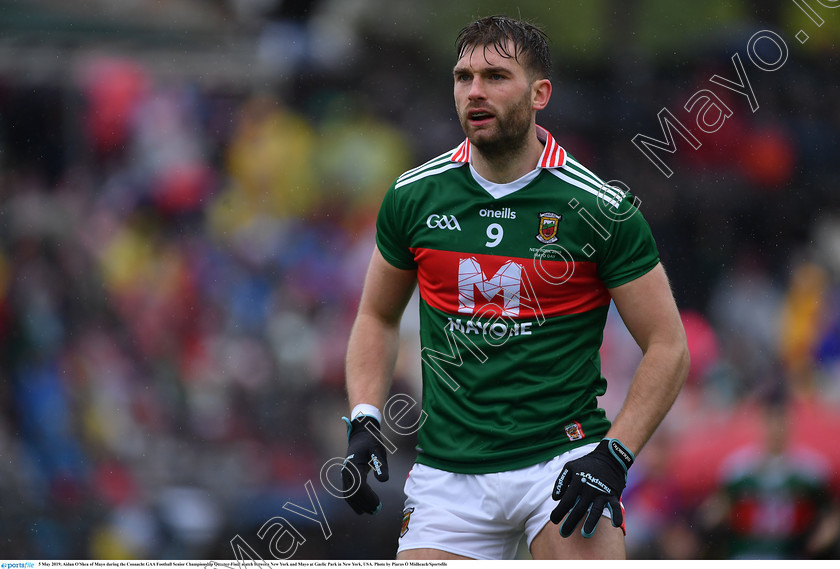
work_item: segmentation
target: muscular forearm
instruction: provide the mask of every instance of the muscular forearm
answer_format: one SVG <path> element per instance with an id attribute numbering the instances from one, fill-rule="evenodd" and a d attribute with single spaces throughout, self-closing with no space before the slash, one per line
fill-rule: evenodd
<path id="1" fill-rule="evenodd" d="M 687 376 L 689 364 L 689 356 L 686 344 L 680 340 L 668 343 L 652 344 L 645 353 L 635 374 L 623 406 L 615 420 L 607 436 L 618 439 L 634 453 L 638 453 L 654 432 L 674 402 Z"/>
<path id="2" fill-rule="evenodd" d="M 359 404 L 375 405 L 381 411 L 389 391 L 398 351 L 399 326 L 403 311 L 416 285 L 416 272 L 397 269 L 384 260 L 379 251 L 375 248 L 368 269 L 358 313 L 349 338 L 346 359 L 346 384 L 350 409 Z"/>
<path id="3" fill-rule="evenodd" d="M 398 350 L 398 325 L 386 323 L 371 315 L 359 314 L 353 327 L 348 344 L 346 360 L 346 384 L 350 409 L 361 403 L 371 404 L 382 410 L 390 387 Z"/>

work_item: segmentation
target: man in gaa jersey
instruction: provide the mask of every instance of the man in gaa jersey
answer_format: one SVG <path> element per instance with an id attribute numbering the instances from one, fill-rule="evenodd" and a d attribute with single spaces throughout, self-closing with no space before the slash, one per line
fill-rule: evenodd
<path id="1" fill-rule="evenodd" d="M 418 432 L 417 460 L 405 484 L 406 502 L 397 559 L 511 559 L 523 534 L 535 559 L 625 557 L 621 497 L 629 467 L 671 406 L 685 380 L 689 362 L 685 334 L 650 229 L 628 195 L 607 185 L 560 147 L 549 132 L 535 124 L 535 112 L 547 106 L 551 93 L 549 48 L 544 34 L 533 25 L 504 17 L 487 17 L 470 24 L 459 34 L 453 75 L 456 110 L 467 139 L 461 145 L 400 176 L 386 193 L 377 220 L 376 244 L 347 351 L 346 380 L 351 413 L 347 422 L 349 447 L 342 474 L 347 503 L 358 513 L 376 513 L 382 505 L 366 478 L 371 468 L 378 481 L 388 480 L 387 455 L 378 436 L 397 353 L 399 320 L 415 286 L 419 286 L 423 372 L 422 404 L 425 419 Z M 611 300 L 644 354 L 619 415 L 611 423 L 596 403 L 607 387 L 600 371 L 599 349 Z"/>

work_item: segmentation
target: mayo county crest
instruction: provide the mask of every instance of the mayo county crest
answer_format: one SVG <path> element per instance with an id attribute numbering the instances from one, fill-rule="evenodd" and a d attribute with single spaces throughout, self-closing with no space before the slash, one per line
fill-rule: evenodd
<path id="1" fill-rule="evenodd" d="M 539 231 L 536 237 L 542 243 L 548 244 L 556 242 L 558 239 L 556 235 L 558 228 L 558 224 L 561 219 L 561 215 L 551 212 L 540 213 Z"/>

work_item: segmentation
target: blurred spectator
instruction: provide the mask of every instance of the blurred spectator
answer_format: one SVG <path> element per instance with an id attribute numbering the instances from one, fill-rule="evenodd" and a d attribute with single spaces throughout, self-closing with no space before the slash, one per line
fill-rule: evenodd
<path id="1" fill-rule="evenodd" d="M 783 394 L 784 386 L 779 386 L 768 396 L 763 409 L 764 439 L 761 444 L 740 449 L 728 457 L 721 470 L 720 490 L 705 505 L 703 511 L 705 525 L 717 533 L 717 542 L 712 544 L 711 555 L 721 555 L 731 559 L 777 559 L 832 558 L 838 554 L 837 546 L 840 535 L 840 506 L 830 487 L 829 465 L 824 457 L 794 438 L 795 426 L 790 421 L 788 405 Z"/>
<path id="2" fill-rule="evenodd" d="M 782 361 L 791 380 L 794 391 L 798 394 L 811 396 L 815 394 L 815 378 L 818 344 L 827 326 L 829 291 L 829 277 L 825 270 L 815 263 L 804 262 L 795 266 L 791 275 L 790 286 L 782 303 L 780 330 L 780 353 Z"/>
<path id="3" fill-rule="evenodd" d="M 719 281 L 713 291 L 708 307 L 710 318 L 718 333 L 723 357 L 719 362 L 721 367 L 709 369 L 710 374 L 723 371 L 725 375 L 723 381 L 716 381 L 715 377 L 710 377 L 708 387 L 719 390 L 718 394 L 731 404 L 752 392 L 773 369 L 779 344 L 779 336 L 784 332 L 779 320 L 780 316 L 782 294 L 780 287 L 758 257 L 754 255 L 752 246 L 744 246 L 732 265 Z"/>

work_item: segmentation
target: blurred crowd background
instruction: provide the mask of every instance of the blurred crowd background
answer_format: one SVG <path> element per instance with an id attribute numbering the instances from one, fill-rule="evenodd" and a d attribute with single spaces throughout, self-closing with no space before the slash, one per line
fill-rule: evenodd
<path id="1" fill-rule="evenodd" d="M 538 119 L 571 153 L 606 179 L 621 180 L 637 194 L 658 241 L 687 328 L 693 360 L 688 384 L 668 418 L 631 471 L 626 496 L 629 555 L 644 558 L 840 557 L 840 85 L 840 11 L 809 1 L 824 24 L 818 27 L 792 0 L 705 2 L 574 0 L 557 2 L 336 0 L 0 0 L 0 558 L 231 559 L 235 550 L 267 559 L 291 548 L 289 528 L 305 540 L 293 554 L 297 559 L 393 558 L 401 518 L 402 484 L 413 458 L 413 438 L 386 431 L 399 450 L 391 458 L 391 481 L 377 486 L 386 506 L 378 516 L 360 518 L 325 489 L 336 472 L 321 467 L 345 451 L 343 355 L 372 246 L 374 217 L 385 188 L 401 173 L 462 141 L 450 92 L 455 34 L 473 17 L 501 12 L 537 21 L 551 36 L 555 60 L 554 99 Z M 613 314 L 601 350 L 610 387 L 602 403 L 615 414 L 639 357 L 638 348 Z M 663 138 L 656 114 L 667 107 L 703 142 L 697 151 L 678 137 L 676 154 L 659 153 L 675 173 L 667 179 L 630 142 L 637 133 Z M 420 398 L 415 303 L 407 312 L 394 392 Z M 682 105 L 702 88 L 712 89 L 734 112 L 718 132 L 704 135 Z M 763 28 L 784 37 L 790 56 L 777 71 L 762 71 L 749 60 L 746 42 Z M 735 80 L 734 54 L 739 53 L 760 107 L 753 112 L 746 97 L 708 82 L 715 73 Z M 306 483 L 314 490 L 329 528 L 282 508 L 287 501 L 313 511 Z"/>

